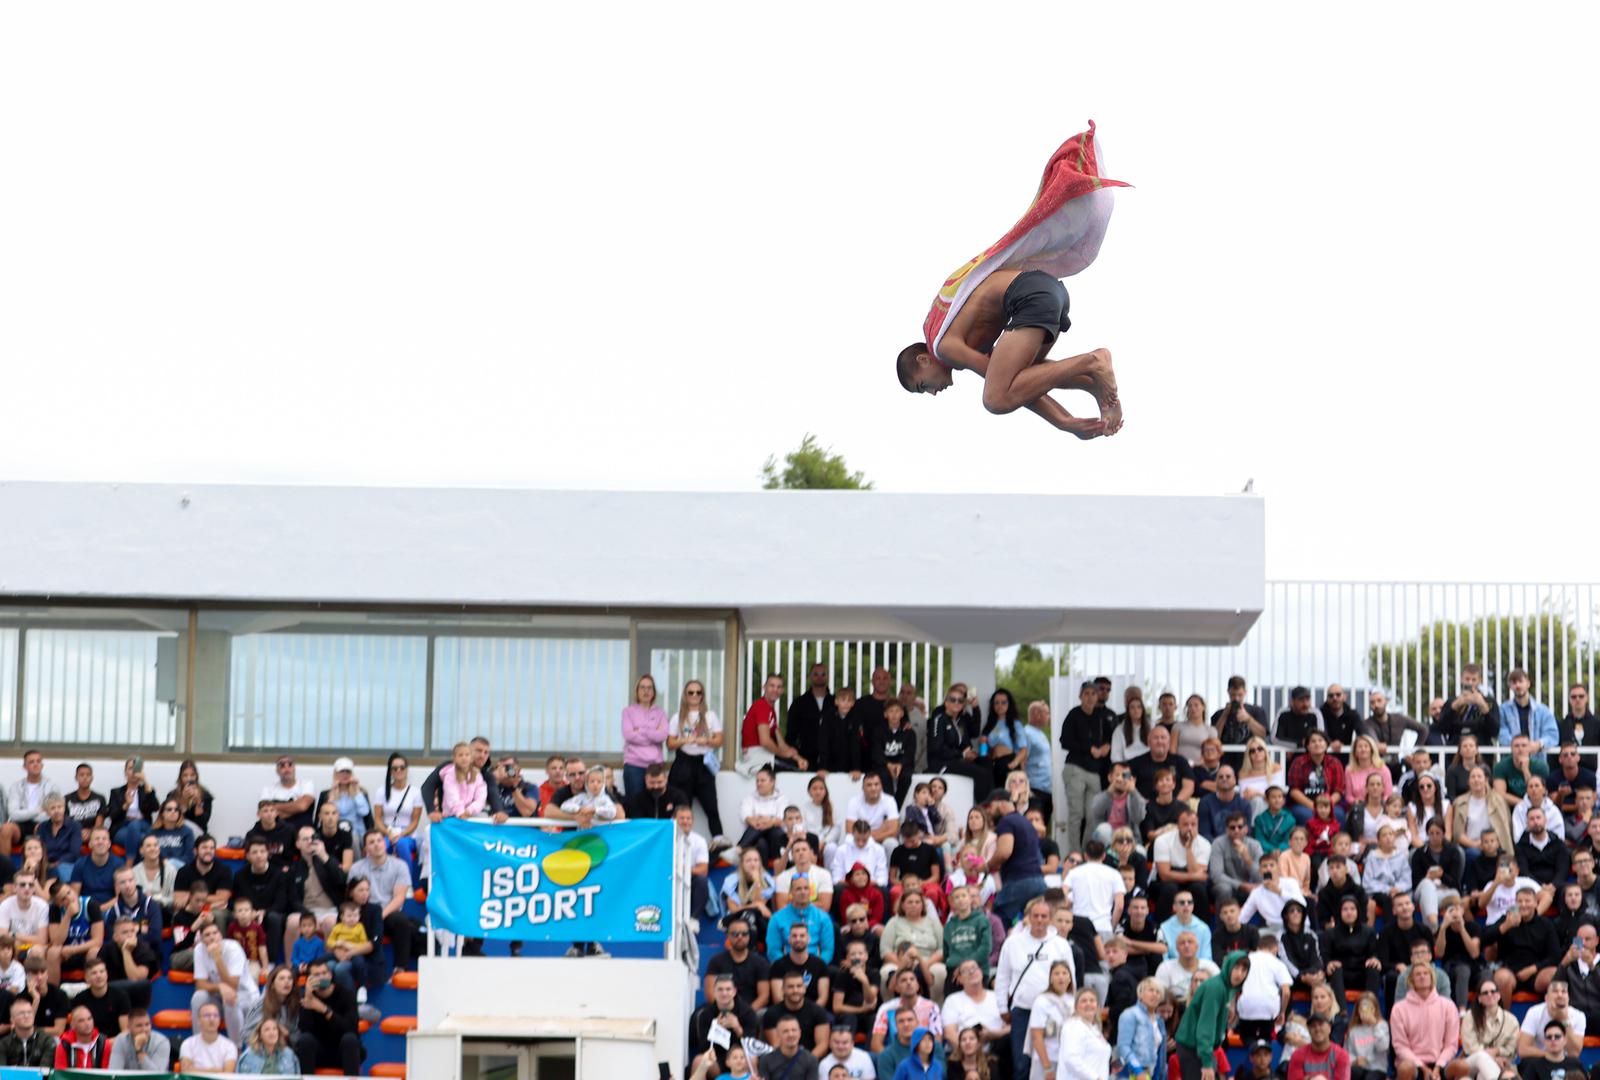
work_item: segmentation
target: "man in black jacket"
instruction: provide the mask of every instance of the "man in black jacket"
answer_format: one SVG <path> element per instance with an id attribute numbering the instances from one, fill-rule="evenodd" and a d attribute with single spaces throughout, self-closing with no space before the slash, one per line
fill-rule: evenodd
<path id="1" fill-rule="evenodd" d="M 935 713 L 928 721 L 927 759 L 929 771 L 967 776 L 974 783 L 974 799 L 981 798 L 992 777 L 992 769 L 977 763 L 978 755 L 961 723 L 966 704 L 965 693 L 953 690 L 946 695 L 943 709 Z"/>
<path id="2" fill-rule="evenodd" d="M 1461 734 L 1469 732 L 1474 734 L 1483 748 L 1497 743 L 1499 730 L 1499 710 L 1497 705 L 1488 699 L 1481 688 L 1482 670 L 1477 663 L 1469 663 L 1463 666 L 1460 680 L 1462 689 L 1458 694 L 1446 702 L 1430 732 L 1430 741 L 1453 745 L 1458 743 Z"/>
<path id="3" fill-rule="evenodd" d="M 1375 949 L 1384 971 L 1385 1001 L 1395 1002 L 1398 981 L 1405 976 L 1411 965 L 1411 949 L 1413 944 L 1420 941 L 1432 948 L 1433 935 L 1426 926 L 1415 919 L 1414 903 L 1409 893 L 1399 893 L 1392 900 L 1392 917 L 1378 936 Z"/>
<path id="4" fill-rule="evenodd" d="M 364 1054 L 358 1033 L 359 1021 L 356 999 L 352 992 L 335 984 L 327 960 L 321 959 L 310 963 L 300 1006 L 299 1034 L 294 1041 L 294 1048 L 302 1069 L 309 1072 L 319 1068 L 341 1068 L 346 1076 L 358 1076 Z"/>
<path id="5" fill-rule="evenodd" d="M 1087 681 L 1080 686 L 1080 704 L 1069 711 L 1062 724 L 1059 743 L 1067 755 L 1063 769 L 1066 804 L 1064 852 L 1082 851 L 1088 820 L 1089 804 L 1102 789 L 1109 758 L 1114 717 L 1100 702 L 1100 696 L 1093 682 Z"/>
<path id="6" fill-rule="evenodd" d="M 748 1005 L 738 999 L 735 981 L 731 975 L 719 975 L 712 982 L 712 998 L 693 1012 L 690 1018 L 688 1040 L 691 1071 L 695 1061 L 713 1047 L 710 1038 L 712 1024 L 716 1023 L 731 1036 L 725 1044 L 715 1047 L 717 1067 L 713 1072 L 720 1073 L 724 1067 L 727 1047 L 747 1037 L 761 1038 L 761 1030 L 757 1015 Z"/>
<path id="7" fill-rule="evenodd" d="M 1537 891 L 1525 885 L 1516 894 L 1516 908 L 1508 913 L 1498 922 L 1483 928 L 1480 940 L 1484 946 L 1499 944 L 1498 958 L 1501 965 L 1493 974 L 1503 1000 L 1510 1000 L 1519 989 L 1543 995 L 1558 968 L 1556 964 L 1562 952 L 1552 920 L 1537 914 Z"/>
<path id="8" fill-rule="evenodd" d="M 339 865 L 331 860 L 322 839 L 310 825 L 298 829 L 294 847 L 299 857 L 285 870 L 287 915 L 283 921 L 286 935 L 291 939 L 299 934 L 300 910 L 323 911 L 336 908 L 346 897 L 347 876 Z M 276 956 L 274 949 L 281 949 L 283 941 L 271 941 L 272 933 L 269 927 L 269 954 Z M 366 835 L 381 835 L 374 830 Z M 381 948 L 381 941 L 374 944 Z"/>
<path id="9" fill-rule="evenodd" d="M 625 802 L 624 809 L 629 820 L 664 820 L 673 818 L 677 806 L 689 803 L 688 797 L 678 789 L 670 787 L 668 782 L 669 766 L 664 762 L 656 762 L 646 767 L 644 785 L 638 792 L 630 793 Z"/>
<path id="10" fill-rule="evenodd" d="M 1569 712 L 1558 724 L 1560 743 L 1564 745 L 1569 742 L 1584 748 L 1600 748 L 1600 721 L 1590 709 L 1589 693 L 1586 684 L 1574 683 L 1569 688 Z M 1591 756 L 1587 759 L 1591 765 L 1596 760 Z"/>
<path id="11" fill-rule="evenodd" d="M 248 844 L 246 850 L 246 865 L 236 872 L 233 881 L 233 897 L 249 897 L 255 909 L 263 913 L 263 923 L 266 929 L 270 959 L 281 963 L 286 914 L 288 909 L 288 880 L 284 872 L 270 860 L 266 841 L 257 838 Z"/>
<path id="12" fill-rule="evenodd" d="M 833 705 L 833 697 L 828 688 L 829 671 L 827 665 L 819 662 L 811 665 L 807 689 L 792 700 L 788 707 L 785 739 L 807 762 L 819 762 L 822 745 L 822 721 Z"/>
<path id="13" fill-rule="evenodd" d="M 852 687 L 841 687 L 834 694 L 831 708 L 822 718 L 821 742 L 817 762 L 818 768 L 825 772 L 849 772 L 854 780 L 859 778 L 863 771 L 867 748 L 865 734 L 861 728 L 859 712 L 855 711 L 856 695 Z"/>

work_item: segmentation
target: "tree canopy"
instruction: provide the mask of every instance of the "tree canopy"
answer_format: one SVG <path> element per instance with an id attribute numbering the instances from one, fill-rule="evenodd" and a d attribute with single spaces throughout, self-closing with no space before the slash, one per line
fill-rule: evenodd
<path id="1" fill-rule="evenodd" d="M 785 455 L 783 467 L 780 472 L 776 458 L 769 456 L 762 470 L 763 489 L 810 490 L 830 489 L 869 490 L 874 486 L 866 480 L 862 472 L 851 472 L 841 454 L 833 453 L 831 447 L 823 448 L 812 433 L 807 433 L 798 448 Z"/>
<path id="2" fill-rule="evenodd" d="M 1502 700 L 1510 696 L 1509 673 L 1522 668 L 1531 676 L 1533 695 L 1560 713 L 1564 710 L 1568 688 L 1575 682 L 1588 682 L 1596 670 L 1596 643 L 1585 639 L 1576 623 L 1561 614 L 1547 613 L 1521 617 L 1488 616 L 1464 622 L 1441 620 L 1428 624 L 1411 640 L 1370 646 L 1368 653 L 1368 673 L 1375 685 L 1398 691 L 1408 688 L 1408 705 L 1421 712 L 1430 696 L 1447 696 L 1458 687 L 1460 666 L 1475 661 L 1483 667 L 1485 684 L 1492 695 Z"/>

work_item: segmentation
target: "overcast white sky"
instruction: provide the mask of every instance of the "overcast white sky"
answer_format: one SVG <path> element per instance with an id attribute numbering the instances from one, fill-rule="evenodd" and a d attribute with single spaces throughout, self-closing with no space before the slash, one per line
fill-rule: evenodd
<path id="1" fill-rule="evenodd" d="M 750 489 L 763 460 L 813 431 L 886 490 L 1172 493 L 1237 492 L 1251 476 L 1269 504 L 1269 574 L 1280 577 L 1594 579 L 1592 480 L 1599 236 L 1596 8 L 1577 4 L 1081 5 L 991 4 L 297 4 L 40 5 L 0 8 L 0 394 L 0 476 L 22 478 L 694 489 Z M 1115 355 L 1129 421 L 1117 438 L 1083 445 L 1027 414 L 989 417 L 972 376 L 936 401 L 903 394 L 890 368 L 947 272 L 1003 233 L 1026 206 L 1049 152 L 1094 117 L 1111 175 L 1128 181 L 1098 263 L 1070 282 L 1074 326 L 1057 351 L 1107 346 Z"/>

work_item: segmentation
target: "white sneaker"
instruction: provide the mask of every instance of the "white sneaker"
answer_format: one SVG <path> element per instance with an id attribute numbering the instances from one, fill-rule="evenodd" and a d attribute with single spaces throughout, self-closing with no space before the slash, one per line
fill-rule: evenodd
<path id="1" fill-rule="evenodd" d="M 365 1004 L 368 999 L 368 992 L 367 988 L 364 984 L 363 986 L 358 987 L 356 994 L 356 1000 L 358 1004 Z"/>
<path id="2" fill-rule="evenodd" d="M 577 958 L 585 955 L 585 951 L 581 945 L 575 943 L 566 950 L 565 956 L 569 958 Z"/>
<path id="3" fill-rule="evenodd" d="M 600 958 L 610 958 L 611 954 L 604 949 L 599 943 L 591 943 L 590 950 L 587 955 L 591 957 Z"/>

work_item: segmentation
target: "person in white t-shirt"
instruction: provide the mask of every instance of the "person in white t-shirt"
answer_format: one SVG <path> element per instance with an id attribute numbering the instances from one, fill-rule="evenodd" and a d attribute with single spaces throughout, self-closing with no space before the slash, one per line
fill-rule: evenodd
<path id="1" fill-rule="evenodd" d="M 264 786 L 259 798 L 276 804 L 279 821 L 287 823 L 296 831 L 301 827 L 313 824 L 311 813 L 316 797 L 316 789 L 312 782 L 298 780 L 296 774 L 296 763 L 293 756 L 285 754 L 279 757 L 276 763 L 277 783 Z"/>
<path id="2" fill-rule="evenodd" d="M 195 990 L 190 1001 L 195 1029 L 202 1030 L 202 1013 L 207 1003 L 218 1006 L 230 1032 L 244 1032 L 244 1017 L 259 996 L 260 990 L 257 982 L 249 973 L 248 961 L 244 950 L 236 941 L 224 938 L 216 922 L 210 922 L 201 930 L 198 945 L 193 954 Z"/>
<path id="3" fill-rule="evenodd" d="M 831 867 L 831 875 L 835 881 L 848 881 L 850 870 L 859 862 L 865 866 L 873 882 L 886 891 L 888 887 L 888 863 L 887 854 L 883 846 L 871 837 L 870 826 L 867 821 L 859 819 L 854 822 L 848 837 L 837 847 Z"/>
<path id="4" fill-rule="evenodd" d="M 1565 976 L 1557 974 L 1548 984 L 1543 1001 L 1529 1008 L 1523 1019 L 1518 1040 L 1518 1051 L 1523 1060 L 1529 1060 L 1542 1052 L 1544 1028 L 1549 1021 L 1558 1020 L 1566 1025 L 1569 1053 L 1574 1056 L 1581 1054 L 1586 1033 L 1587 1016 L 1583 1011 L 1570 1007 L 1569 986 Z"/>
<path id="5" fill-rule="evenodd" d="M 677 805 L 674 812 L 674 820 L 679 833 L 679 869 L 690 885 L 690 917 L 698 919 L 705 912 L 709 896 L 709 884 L 708 877 L 710 856 L 707 841 L 693 829 L 694 820 L 692 802 Z"/>
<path id="6" fill-rule="evenodd" d="M 889 848 L 898 836 L 900 827 L 899 810 L 894 798 L 884 793 L 882 778 L 873 772 L 863 776 L 861 794 L 853 797 L 845 809 L 846 828 L 850 829 L 855 821 L 866 821 L 869 825 L 873 839 Z"/>
<path id="7" fill-rule="evenodd" d="M 816 856 L 808 839 L 801 837 L 790 841 L 789 852 L 792 865 L 776 877 L 776 896 L 787 898 L 790 882 L 796 874 L 804 875 L 811 884 L 811 902 L 825 912 L 831 913 L 835 884 L 831 873 L 816 863 Z"/>
<path id="8" fill-rule="evenodd" d="M 1276 1028 L 1286 1021 L 1293 978 L 1287 967 L 1277 956 L 1278 940 L 1274 934 L 1267 932 L 1260 935 L 1257 949 L 1249 953 L 1250 971 L 1241 987 L 1236 1002 L 1240 1038 L 1248 1045 L 1258 1038 L 1270 1041 Z"/>
<path id="9" fill-rule="evenodd" d="M 196 1033 L 185 1039 L 180 1047 L 179 1055 L 183 1073 L 200 1071 L 231 1071 L 239 1056 L 235 1044 L 220 1033 L 221 1012 L 215 1003 L 208 1002 L 199 1009 Z"/>
<path id="10" fill-rule="evenodd" d="M 829 1080 L 829 1075 L 834 1066 L 842 1066 L 847 1076 L 856 1080 L 876 1080 L 876 1068 L 871 1055 L 854 1044 L 854 1028 L 849 1024 L 834 1024 L 829 1031 L 829 1053 L 821 1058 L 818 1065 L 817 1080 Z"/>
<path id="11" fill-rule="evenodd" d="M 740 818 L 745 827 L 737 846 L 742 850 L 752 847 L 759 849 L 764 865 L 773 866 L 782 856 L 787 840 L 783 826 L 784 799 L 775 791 L 775 773 L 770 767 L 763 766 L 755 772 L 756 790 L 742 800 L 740 811 Z"/>
<path id="12" fill-rule="evenodd" d="M 1531 889 L 1537 894 L 1541 887 L 1537 881 L 1518 874 L 1518 868 L 1513 856 L 1506 852 L 1498 856 L 1496 875 L 1489 886 L 1474 896 L 1473 900 L 1485 909 L 1484 925 L 1494 925 L 1516 906 L 1516 893 L 1525 887 Z M 1542 1039 L 1542 1028 L 1538 1034 Z"/>
<path id="13" fill-rule="evenodd" d="M 957 1053 L 960 1032 L 977 1024 L 981 1027 L 980 1037 L 987 1051 L 988 1045 L 1008 1038 L 1011 1028 L 1001 1016 L 1001 1004 L 995 993 L 984 986 L 983 974 L 977 962 L 969 959 L 962 962 L 954 974 L 960 990 L 946 996 L 941 1006 L 941 1012 L 945 1038 L 951 1053 Z"/>
<path id="14" fill-rule="evenodd" d="M 1110 940 L 1115 925 L 1121 919 L 1124 896 L 1124 886 L 1120 872 L 1104 864 L 1105 846 L 1100 840 L 1091 838 L 1084 845 L 1084 862 L 1070 871 L 1065 878 L 1063 884 L 1071 899 L 1073 911 L 1078 916 L 1090 919 L 1102 940 Z"/>
<path id="15" fill-rule="evenodd" d="M 15 893 L 0 902 L 0 932 L 9 933 L 19 946 L 24 945 L 43 947 L 47 944 L 47 933 L 49 925 L 49 904 L 36 897 L 37 881 L 33 873 L 19 872 L 14 879 Z"/>

